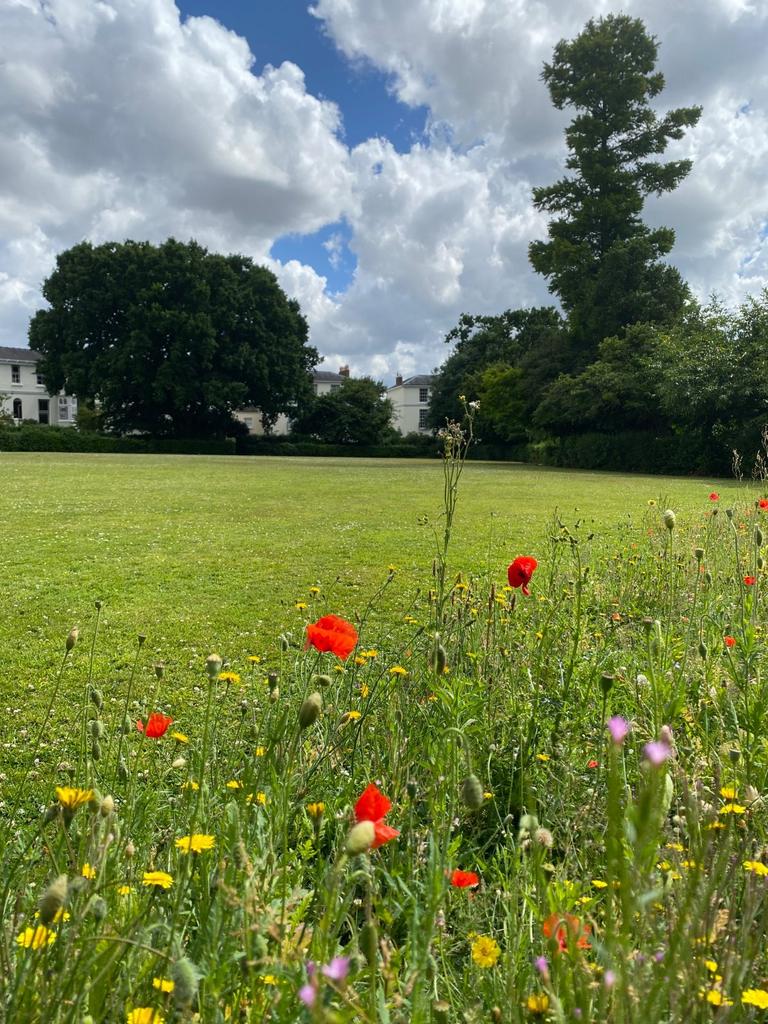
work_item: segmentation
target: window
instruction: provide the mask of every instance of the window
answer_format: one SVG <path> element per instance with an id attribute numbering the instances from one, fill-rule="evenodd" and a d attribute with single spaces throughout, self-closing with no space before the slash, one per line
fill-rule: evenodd
<path id="1" fill-rule="evenodd" d="M 38 421 L 42 424 L 49 424 L 49 399 L 38 399 Z"/>
<path id="2" fill-rule="evenodd" d="M 419 429 L 424 429 L 428 427 L 427 416 L 428 418 L 428 410 L 424 409 L 419 409 Z"/>
<path id="3" fill-rule="evenodd" d="M 21 384 L 21 369 L 19 365 L 11 365 L 11 384 Z"/>
<path id="4" fill-rule="evenodd" d="M 22 406 L 22 402 L 20 398 L 15 398 L 13 401 L 13 418 L 16 420 L 21 420 L 23 417 Z"/>
<path id="5" fill-rule="evenodd" d="M 44 385 L 43 375 L 40 372 L 36 373 L 36 381 L 37 385 Z"/>
<path id="6" fill-rule="evenodd" d="M 70 417 L 69 414 L 69 405 L 67 397 L 59 397 L 58 402 L 58 417 L 59 421 L 68 421 Z"/>
<path id="7" fill-rule="evenodd" d="M 426 387 L 421 387 L 419 390 L 419 402 L 424 403 L 428 402 L 429 396 L 429 389 Z"/>
<path id="8" fill-rule="evenodd" d="M 332 383 L 330 387 L 331 392 L 334 392 L 339 390 L 341 386 L 339 383 Z"/>

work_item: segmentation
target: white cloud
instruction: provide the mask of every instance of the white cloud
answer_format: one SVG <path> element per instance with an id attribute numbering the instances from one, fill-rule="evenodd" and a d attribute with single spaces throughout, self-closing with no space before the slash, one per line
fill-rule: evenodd
<path id="1" fill-rule="evenodd" d="M 545 284 L 527 265 L 527 243 L 545 233 L 545 223 L 531 205 L 531 187 L 551 182 L 562 170 L 563 130 L 570 114 L 554 110 L 539 75 L 557 40 L 577 34 L 587 20 L 615 8 L 611 0 L 314 0 L 318 22 L 350 61 L 367 61 L 388 74 L 393 92 L 404 102 L 429 108 L 428 138 L 401 154 L 386 139 L 372 138 L 350 151 L 343 143 L 338 107 L 308 94 L 301 69 L 290 63 L 255 74 L 247 41 L 209 17 L 181 20 L 173 0 L 0 0 L 0 37 L 6 45 L 0 64 L 0 343 L 20 344 L 55 253 L 82 239 L 193 237 L 216 250 L 246 252 L 274 269 L 286 291 L 298 298 L 329 368 L 349 362 L 353 370 L 384 376 L 430 370 L 447 354 L 442 339 L 462 312 L 496 312 L 519 304 L 549 302 Z M 763 63 L 768 37 L 768 0 L 624 0 L 623 10 L 643 18 L 661 42 L 660 63 L 668 82 L 659 107 L 704 103 L 702 122 L 675 149 L 694 159 L 694 170 L 679 190 L 647 205 L 648 220 L 674 226 L 679 240 L 671 258 L 702 296 L 716 288 L 731 302 L 768 282 L 768 247 L 763 236 L 768 215 L 763 179 L 768 152 L 768 74 Z M 292 259 L 283 264 L 268 257 L 273 241 L 288 233 L 309 233 L 343 219 L 350 230 L 324 243 L 332 267 L 338 268 L 345 245 L 358 261 L 347 291 L 337 294 L 318 270 Z"/>

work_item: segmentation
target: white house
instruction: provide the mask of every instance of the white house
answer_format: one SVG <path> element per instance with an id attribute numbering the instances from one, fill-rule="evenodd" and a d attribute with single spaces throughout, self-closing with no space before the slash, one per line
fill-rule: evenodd
<path id="1" fill-rule="evenodd" d="M 341 366 L 338 373 L 321 370 L 314 370 L 312 374 L 312 382 L 314 394 L 318 396 L 328 394 L 339 389 L 343 381 L 349 377 L 349 366 Z M 264 431 L 261 419 L 261 413 L 258 408 L 251 406 L 233 412 L 234 417 L 245 423 L 251 435 L 258 436 L 264 436 Z M 277 419 L 271 431 L 271 436 L 286 436 L 291 430 L 291 418 L 285 414 L 280 414 Z"/>
<path id="2" fill-rule="evenodd" d="M 417 375 L 404 379 L 398 373 L 394 386 L 388 388 L 388 396 L 394 406 L 393 425 L 401 434 L 416 433 L 428 434 L 432 430 L 427 424 L 428 406 L 434 377 L 430 375 Z"/>
<path id="3" fill-rule="evenodd" d="M 41 375 L 37 371 L 37 364 L 41 357 L 39 352 L 26 348 L 0 347 L 0 407 L 18 423 L 24 420 L 31 420 L 43 424 L 66 426 L 74 425 L 77 409 L 77 399 L 61 392 L 57 395 L 49 395 Z"/>

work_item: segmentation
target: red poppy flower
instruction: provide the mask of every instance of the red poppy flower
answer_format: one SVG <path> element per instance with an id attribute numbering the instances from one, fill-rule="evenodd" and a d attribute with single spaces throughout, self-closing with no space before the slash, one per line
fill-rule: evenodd
<path id="1" fill-rule="evenodd" d="M 709 494 L 709 500 L 714 502 L 719 500 L 719 494 L 714 491 Z"/>
<path id="2" fill-rule="evenodd" d="M 538 564 L 535 558 L 528 556 L 519 556 L 508 566 L 508 577 L 509 585 L 514 588 L 520 587 L 524 595 L 528 596 L 530 592 L 528 585 L 531 579 L 532 575 Z"/>
<path id="3" fill-rule="evenodd" d="M 587 765 L 588 768 L 593 769 L 598 768 L 599 766 L 599 761 L 595 760 L 590 760 Z"/>
<path id="4" fill-rule="evenodd" d="M 472 888 L 478 885 L 480 880 L 478 875 L 475 872 L 458 870 L 453 871 L 450 877 L 450 885 L 457 888 Z"/>
<path id="5" fill-rule="evenodd" d="M 392 806 L 391 801 L 373 784 L 369 784 L 354 806 L 355 822 L 370 821 L 374 823 L 375 837 L 371 849 L 375 849 L 400 835 L 399 831 L 385 824 L 384 819 Z"/>
<path id="6" fill-rule="evenodd" d="M 729 634 L 724 637 L 724 643 L 728 648 L 732 648 L 735 646 L 736 642 L 735 638 Z"/>
<path id="7" fill-rule="evenodd" d="M 170 717 L 156 712 L 150 714 L 147 721 L 146 728 L 141 720 L 137 720 L 136 727 L 139 732 L 144 732 L 148 738 L 159 738 L 163 736 L 174 719 Z"/>
<path id="8" fill-rule="evenodd" d="M 589 948 L 590 944 L 588 937 L 590 930 L 589 925 L 584 925 L 575 915 L 553 913 L 543 922 L 542 930 L 545 937 L 556 941 L 560 951 L 566 951 L 572 945 L 580 949 Z"/>
<path id="9" fill-rule="evenodd" d="M 321 652 L 330 652 L 344 660 L 348 658 L 358 641 L 358 632 L 352 624 L 333 614 L 329 614 L 320 618 L 316 623 L 307 625 L 306 630 L 307 638 L 306 647 L 312 646 Z"/>
<path id="10" fill-rule="evenodd" d="M 758 505 L 760 509 L 768 509 L 768 499 L 763 498 L 759 500 Z"/>
<path id="11" fill-rule="evenodd" d="M 756 577 L 752 576 L 744 576 L 743 581 L 745 585 L 750 586 L 754 585 L 756 581 Z"/>

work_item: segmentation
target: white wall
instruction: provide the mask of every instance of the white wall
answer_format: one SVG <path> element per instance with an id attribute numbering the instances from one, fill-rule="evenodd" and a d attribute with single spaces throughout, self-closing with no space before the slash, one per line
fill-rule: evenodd
<path id="1" fill-rule="evenodd" d="M 14 417 L 15 401 L 21 403 L 21 416 L 16 418 L 40 422 L 41 413 L 40 402 L 48 401 L 48 424 L 64 426 L 74 425 L 77 408 L 76 398 L 62 394 L 51 397 L 42 383 L 38 383 L 36 362 L 10 361 L 0 360 L 0 394 L 7 396 L 2 402 L 2 410 Z M 14 367 L 18 368 L 20 381 L 14 381 Z"/>

